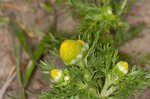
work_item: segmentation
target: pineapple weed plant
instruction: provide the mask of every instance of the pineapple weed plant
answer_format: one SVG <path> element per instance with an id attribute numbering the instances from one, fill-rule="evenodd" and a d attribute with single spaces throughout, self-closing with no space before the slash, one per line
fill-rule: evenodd
<path id="1" fill-rule="evenodd" d="M 137 28 L 133 27 L 126 23 L 124 18 L 124 14 L 127 10 L 128 6 L 127 4 L 127 0 L 119 0 L 121 1 L 113 0 L 102 0 L 98 1 L 98 0 L 88 2 L 79 0 L 68 0 L 66 5 L 69 5 L 69 9 L 72 9 L 72 15 L 74 15 L 79 19 L 80 25 L 75 28 L 76 32 L 73 36 L 64 36 L 59 37 L 54 34 L 48 34 L 50 38 L 48 42 L 52 42 L 49 45 L 50 47 L 52 43 L 53 48 L 49 49 L 52 54 L 57 57 L 60 57 L 65 65 L 65 68 L 57 68 L 52 62 L 42 61 L 40 65 L 40 69 L 42 73 L 46 76 L 51 83 L 49 89 L 45 91 L 40 95 L 39 99 L 129 99 L 138 92 L 144 91 L 145 86 L 148 86 L 150 79 L 148 71 L 142 68 L 138 68 L 135 66 L 128 65 L 128 62 L 124 61 L 125 60 L 120 60 L 118 53 L 117 47 L 122 44 L 126 41 L 134 37 L 139 36 Z"/>

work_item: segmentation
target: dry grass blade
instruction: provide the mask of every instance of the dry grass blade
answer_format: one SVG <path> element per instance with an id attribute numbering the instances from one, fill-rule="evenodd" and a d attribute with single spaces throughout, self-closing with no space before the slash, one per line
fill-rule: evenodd
<path id="1" fill-rule="evenodd" d="M 9 78 L 0 90 L 0 99 L 3 99 L 3 97 L 7 89 L 16 76 L 16 71 L 10 78 L 10 80 Z"/>
<path id="2" fill-rule="evenodd" d="M 18 22 L 16 22 L 20 28 L 24 31 L 25 31 L 25 32 L 29 37 L 33 38 L 37 38 L 37 35 L 31 31 L 27 29 L 27 27 L 25 25 Z"/>
<path id="3" fill-rule="evenodd" d="M 16 70 L 16 66 L 15 65 L 13 66 L 12 67 L 8 75 L 7 80 L 10 79 L 10 78 L 15 71 Z"/>
<path id="4" fill-rule="evenodd" d="M 27 12 L 29 10 L 27 6 L 20 6 L 14 3 L 10 2 L 4 2 L 0 1 L 0 4 L 1 8 L 7 8 L 14 9 L 21 12 Z"/>

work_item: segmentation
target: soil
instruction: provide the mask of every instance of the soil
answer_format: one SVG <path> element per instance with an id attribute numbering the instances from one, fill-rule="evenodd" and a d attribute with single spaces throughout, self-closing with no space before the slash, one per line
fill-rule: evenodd
<path id="1" fill-rule="evenodd" d="M 41 38 L 42 33 L 45 33 L 49 28 L 53 22 L 56 13 L 58 15 L 57 18 L 58 18 L 57 29 L 59 31 L 67 32 L 71 32 L 73 31 L 73 27 L 77 24 L 73 19 L 72 17 L 66 15 L 62 9 L 61 11 L 61 7 L 57 9 L 56 8 L 57 12 L 52 12 L 48 13 L 40 7 L 40 3 L 44 1 L 42 0 L 31 0 L 31 1 L 30 5 L 27 5 L 24 0 L 20 1 L 21 0 L 13 0 L 15 1 L 9 0 L 0 0 L 0 16 L 10 16 L 13 14 L 17 15 L 17 20 L 26 26 L 26 28 L 30 31 L 38 33 L 31 36 L 33 43 L 32 45 L 36 46 L 39 41 Z M 148 24 L 146 28 L 142 30 L 143 37 L 141 38 L 137 38 L 126 43 L 125 45 L 121 46 L 120 50 L 124 52 L 129 53 L 134 56 L 140 54 L 150 52 L 150 22 L 150 0 L 136 0 L 138 1 L 134 4 L 129 12 L 128 17 L 128 22 L 131 24 L 136 24 L 143 23 Z M 1 69 L 0 70 L 0 88 L 3 86 L 7 79 L 11 69 L 14 65 L 12 41 L 13 40 L 12 35 L 13 35 L 10 26 L 6 25 L 2 26 L 0 26 L 0 64 Z M 31 80 L 29 87 L 32 92 L 39 93 L 43 90 L 47 88 L 48 88 L 49 84 L 43 76 L 39 71 L 40 70 L 36 70 Z M 18 93 L 20 92 L 20 87 L 16 79 L 12 82 L 12 83 L 10 87 L 8 89 L 6 95 L 5 93 L 4 99 L 8 99 L 7 93 L 8 94 L 14 96 L 15 96 L 19 99 L 20 99 L 20 97 Z M 146 88 L 145 92 L 142 94 L 138 94 L 135 99 L 150 99 L 150 88 Z M 22 64 L 25 68 L 28 63 L 29 59 L 29 56 L 23 50 L 24 56 L 23 54 Z M 31 96 L 27 98 L 30 99 L 37 99 L 37 97 L 35 96 Z M 150 69 L 150 65 L 146 65 L 149 67 Z M 66 26 L 70 26 L 66 28 Z M 53 0 L 54 3 L 55 0 Z M 38 37 L 35 36 L 37 35 Z"/>
<path id="2" fill-rule="evenodd" d="M 129 53 L 134 56 L 137 55 L 146 54 L 144 53 L 149 54 L 150 50 L 150 0 L 137 0 L 137 2 L 132 6 L 131 10 L 128 15 L 128 23 L 133 24 L 139 24 L 143 23 L 147 25 L 146 28 L 143 29 L 141 33 L 142 33 L 143 37 L 141 38 L 137 38 L 128 42 L 119 49 L 124 52 Z M 143 94 L 138 94 L 135 99 L 150 99 L 150 88 L 146 88 L 146 89 Z M 147 69 L 150 69 L 150 64 L 148 64 L 146 65 Z"/>

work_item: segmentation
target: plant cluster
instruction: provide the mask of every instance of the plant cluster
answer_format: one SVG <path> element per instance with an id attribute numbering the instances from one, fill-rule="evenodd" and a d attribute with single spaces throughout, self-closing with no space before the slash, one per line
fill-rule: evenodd
<path id="1" fill-rule="evenodd" d="M 72 11 L 80 21 L 80 25 L 76 28 L 77 32 L 74 36 L 70 37 L 66 37 L 62 40 L 57 39 L 59 37 L 51 36 L 54 40 L 53 44 L 56 43 L 56 48 L 54 45 L 55 51 L 50 49 L 50 52 L 57 56 L 61 58 L 65 65 L 64 69 L 58 68 L 51 62 L 51 63 L 44 61 L 40 64 L 41 70 L 44 74 L 48 76 L 48 78 L 51 83 L 50 88 L 42 93 L 38 99 L 129 99 L 138 92 L 143 91 L 145 86 L 148 86 L 150 81 L 149 72 L 144 69 L 133 66 L 128 65 L 127 61 L 120 60 L 116 47 L 122 44 L 126 41 L 136 36 L 138 36 L 137 29 L 131 27 L 124 21 L 122 17 L 126 11 L 127 5 L 127 0 L 113 1 L 115 0 L 102 0 L 94 2 L 94 1 L 89 2 L 78 0 L 68 0 L 67 3 Z"/>

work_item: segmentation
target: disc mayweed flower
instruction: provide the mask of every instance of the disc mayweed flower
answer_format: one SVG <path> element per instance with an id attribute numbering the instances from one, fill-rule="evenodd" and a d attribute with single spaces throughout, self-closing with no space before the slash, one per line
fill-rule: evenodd
<path id="1" fill-rule="evenodd" d="M 50 75 L 53 80 L 53 81 L 58 82 L 62 80 L 63 78 L 63 74 L 61 70 L 57 69 L 53 69 L 50 71 Z"/>
<path id="2" fill-rule="evenodd" d="M 124 61 L 120 61 L 122 62 L 117 63 L 117 65 L 119 69 L 119 70 L 125 74 L 128 72 L 128 63 Z"/>
<path id="3" fill-rule="evenodd" d="M 83 54 L 88 48 L 88 43 L 87 45 L 84 41 L 80 40 L 66 40 L 64 41 L 63 41 L 60 47 L 60 56 L 63 61 L 66 65 L 75 64 L 76 63 L 83 58 Z"/>
<path id="4" fill-rule="evenodd" d="M 119 73 L 120 75 L 123 74 L 127 74 L 128 72 L 128 63 L 125 61 L 120 61 L 120 63 L 119 61 L 113 71 L 116 73 Z"/>

